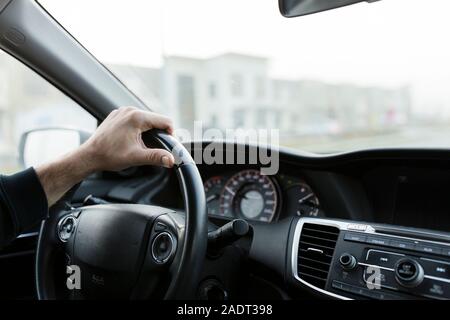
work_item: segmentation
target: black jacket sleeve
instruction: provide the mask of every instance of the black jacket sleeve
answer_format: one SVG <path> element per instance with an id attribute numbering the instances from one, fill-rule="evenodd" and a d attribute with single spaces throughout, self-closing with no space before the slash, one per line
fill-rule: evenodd
<path id="1" fill-rule="evenodd" d="M 10 176 L 0 176 L 0 248 L 4 246 L 14 239 L 20 234 L 29 230 L 36 226 L 43 219 L 48 216 L 48 205 L 46 195 L 34 169 L 31 168 Z"/>

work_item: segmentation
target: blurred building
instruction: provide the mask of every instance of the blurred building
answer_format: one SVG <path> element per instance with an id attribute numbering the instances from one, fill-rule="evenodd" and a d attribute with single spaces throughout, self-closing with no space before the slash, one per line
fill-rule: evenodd
<path id="1" fill-rule="evenodd" d="M 206 59 L 199 59 L 177 56 L 167 56 L 161 69 L 112 65 L 111 69 L 139 96 L 152 108 L 172 117 L 181 128 L 192 129 L 194 120 L 201 120 L 205 126 L 222 129 L 235 128 L 282 128 L 283 134 L 328 134 L 381 130 L 408 122 L 411 106 L 409 87 L 398 88 L 364 87 L 351 84 L 332 84 L 319 81 L 274 79 L 269 76 L 269 62 L 268 58 L 232 53 L 228 53 Z"/>

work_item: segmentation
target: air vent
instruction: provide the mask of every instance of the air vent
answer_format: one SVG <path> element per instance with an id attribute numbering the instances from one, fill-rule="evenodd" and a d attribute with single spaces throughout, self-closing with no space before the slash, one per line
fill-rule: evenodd
<path id="1" fill-rule="evenodd" d="M 298 276 L 302 279 L 315 286 L 321 288 L 325 288 L 327 278 L 336 243 L 339 235 L 339 228 L 317 224 L 305 223 L 302 228 L 302 232 L 300 237 L 298 253 Z"/>

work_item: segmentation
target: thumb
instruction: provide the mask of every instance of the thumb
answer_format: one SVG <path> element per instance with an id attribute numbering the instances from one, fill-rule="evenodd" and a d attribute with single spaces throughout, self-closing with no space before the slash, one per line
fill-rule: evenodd
<path id="1" fill-rule="evenodd" d="M 174 160 L 174 156 L 169 152 L 165 150 L 161 149 L 151 149 L 147 148 L 142 150 L 140 153 L 138 161 L 145 165 L 149 165 L 162 166 L 168 168 L 174 167 L 173 166 L 175 161 Z"/>

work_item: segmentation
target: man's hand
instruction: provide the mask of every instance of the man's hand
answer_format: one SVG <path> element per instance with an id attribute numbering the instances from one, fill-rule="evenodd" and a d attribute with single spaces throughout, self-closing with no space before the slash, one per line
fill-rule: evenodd
<path id="1" fill-rule="evenodd" d="M 169 152 L 164 150 L 147 148 L 142 141 L 141 134 L 153 128 L 166 130 L 169 134 L 173 134 L 173 126 L 171 120 L 165 116 L 131 107 L 124 107 L 112 112 L 104 121 L 86 143 L 74 151 L 54 161 L 35 169 L 47 196 L 49 208 L 73 186 L 94 172 L 103 170 L 118 171 L 129 167 L 141 165 L 158 165 L 170 168 L 174 165 L 174 156 Z"/>
<path id="2" fill-rule="evenodd" d="M 174 157 L 170 152 L 160 149 L 150 149 L 145 146 L 141 137 L 142 133 L 154 128 L 166 130 L 169 134 L 173 134 L 173 126 L 171 120 L 164 116 L 154 113 L 140 110 L 130 107 L 124 107 L 112 112 L 99 127 L 94 134 L 86 143 L 82 148 L 88 161 L 87 166 L 92 166 L 91 171 L 107 170 L 110 171 L 118 171 L 132 166 L 143 165 L 157 165 L 171 168 L 174 163 Z"/>

